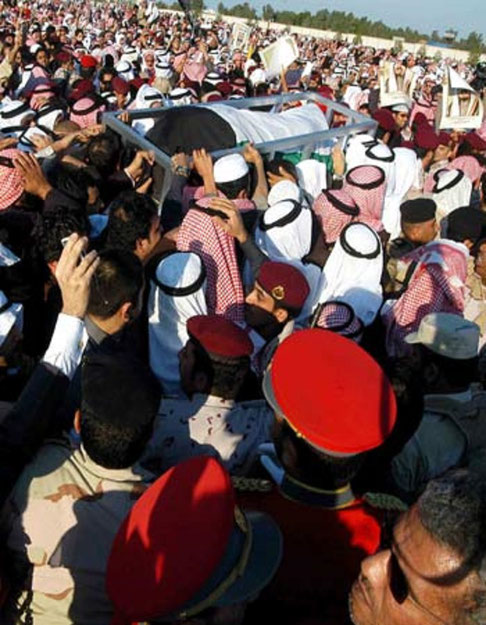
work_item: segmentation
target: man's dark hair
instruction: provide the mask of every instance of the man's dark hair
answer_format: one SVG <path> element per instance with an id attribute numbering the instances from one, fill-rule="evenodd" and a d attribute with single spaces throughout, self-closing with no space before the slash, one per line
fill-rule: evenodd
<path id="1" fill-rule="evenodd" d="M 479 359 L 476 357 L 469 359 L 459 360 L 446 357 L 436 353 L 421 344 L 422 364 L 423 367 L 429 364 L 435 364 L 444 380 L 451 389 L 451 392 L 462 390 L 466 390 L 472 383 L 478 379 L 478 365 Z"/>
<path id="2" fill-rule="evenodd" d="M 464 578 L 472 571 L 478 571 L 480 582 L 474 594 L 475 605 L 468 610 L 469 616 L 477 623 L 483 623 L 486 616 L 486 490 L 484 480 L 471 471 L 464 469 L 457 469 L 448 472 L 442 476 L 429 482 L 424 492 L 417 502 L 418 515 L 422 524 L 436 541 L 450 548 L 463 559 L 461 570 L 450 573 L 457 581 Z"/>
<path id="3" fill-rule="evenodd" d="M 217 183 L 216 185 L 217 189 L 221 191 L 227 198 L 232 200 L 237 198 L 241 191 L 245 191 L 249 198 L 250 192 L 250 181 L 251 183 L 250 171 L 242 177 L 235 180 L 230 181 L 223 183 Z"/>
<path id="4" fill-rule="evenodd" d="M 89 164 L 94 166 L 102 177 L 107 178 L 113 174 L 116 170 L 118 165 L 121 153 L 121 144 L 119 138 L 113 133 L 107 132 L 92 138 L 87 147 L 87 159 Z"/>
<path id="5" fill-rule="evenodd" d="M 275 443 L 278 456 L 282 458 L 284 444 L 286 440 L 292 443 L 297 453 L 297 473 L 294 477 L 309 485 L 319 488 L 335 489 L 344 486 L 351 481 L 358 472 L 365 459 L 365 453 L 352 456 L 338 457 L 331 456 L 314 448 L 301 437 L 300 438 L 285 420 Z M 293 469 L 286 467 L 290 474 Z"/>
<path id="6" fill-rule="evenodd" d="M 96 464 L 109 469 L 122 469 L 132 465 L 140 458 L 152 433 L 153 422 L 160 403 L 161 390 L 159 384 L 148 367 L 131 356 L 118 353 L 112 354 L 94 353 L 87 357 L 82 370 L 81 438 L 87 454 Z"/>
<path id="7" fill-rule="evenodd" d="M 148 238 L 151 226 L 154 219 L 157 215 L 157 207 L 151 198 L 144 194 L 140 194 L 133 191 L 119 196 L 110 206 L 109 217 L 106 234 L 106 248 L 114 248 L 135 252 L 137 240 Z"/>
<path id="8" fill-rule="evenodd" d="M 89 234 L 90 226 L 89 221 L 85 213 L 80 211 L 72 211 L 62 208 L 44 216 L 42 220 L 42 225 L 37 234 L 37 243 L 46 263 L 59 260 L 63 249 L 62 239 L 68 237 L 74 232 L 84 236 Z"/>
<path id="9" fill-rule="evenodd" d="M 101 181 L 95 169 L 91 167 L 85 167 L 79 168 L 66 165 L 61 165 L 48 174 L 48 179 L 51 185 L 71 198 L 76 201 L 81 205 L 86 205 L 88 201 L 88 187 L 101 185 Z"/>
<path id="10" fill-rule="evenodd" d="M 248 374 L 250 367 L 250 362 L 248 357 L 234 358 L 226 358 L 219 356 L 210 356 L 197 340 L 190 338 L 195 346 L 195 362 L 193 372 L 193 377 L 199 372 L 203 372 L 208 378 L 210 391 L 211 395 L 225 399 L 235 399 L 244 383 L 245 376 L 237 375 L 243 372 Z"/>
<path id="11" fill-rule="evenodd" d="M 280 170 L 279 172 L 280 167 L 292 176 L 297 184 L 299 180 L 297 170 L 294 164 L 287 160 L 286 159 L 277 157 L 267 163 L 266 170 L 276 175 L 281 175 Z"/>
<path id="12" fill-rule="evenodd" d="M 143 287 L 144 279 L 143 266 L 139 259 L 130 251 L 113 249 L 100 252 L 100 261 L 91 284 L 90 294 L 87 313 L 105 320 L 115 314 L 124 303 L 129 302 L 136 308 L 140 292 Z"/>

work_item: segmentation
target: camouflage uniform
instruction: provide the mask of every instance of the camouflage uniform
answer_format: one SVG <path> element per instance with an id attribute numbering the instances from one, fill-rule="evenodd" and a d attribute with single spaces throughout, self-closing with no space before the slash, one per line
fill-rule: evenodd
<path id="1" fill-rule="evenodd" d="M 110 622 L 112 606 L 105 592 L 105 569 L 113 538 L 130 508 L 154 476 L 137 467 L 119 470 L 108 470 L 94 463 L 82 448 L 74 450 L 67 445 L 56 442 L 44 445 L 32 462 L 22 473 L 3 511 L 2 523 L 11 560 L 12 571 L 9 577 L 14 581 L 12 599 L 2 622 L 42 625 L 105 625 Z"/>

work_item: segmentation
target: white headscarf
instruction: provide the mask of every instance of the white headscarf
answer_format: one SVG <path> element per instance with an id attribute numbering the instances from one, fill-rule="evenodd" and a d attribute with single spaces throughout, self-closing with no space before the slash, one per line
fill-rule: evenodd
<path id="1" fill-rule="evenodd" d="M 128 82 L 134 79 L 134 74 L 132 65 L 130 61 L 125 59 L 123 55 L 122 58 L 115 66 L 118 75 L 122 78 Z"/>
<path id="2" fill-rule="evenodd" d="M 381 306 L 383 300 L 382 296 L 381 279 L 383 268 L 383 253 L 381 241 L 373 229 L 365 224 L 354 222 L 344 228 L 331 253 L 324 267 L 324 287 L 320 295 L 319 302 L 325 302 L 332 300 L 344 301 L 349 304 L 365 326 L 370 325 L 375 318 Z"/>
<path id="3" fill-rule="evenodd" d="M 269 207 L 273 206 L 278 203 L 287 200 L 293 200 L 300 203 L 302 200 L 302 193 L 300 188 L 296 184 L 289 180 L 281 180 L 272 187 L 268 195 L 268 203 Z"/>
<path id="4" fill-rule="evenodd" d="M 318 197 L 323 190 L 327 189 L 327 169 L 325 164 L 319 161 L 312 159 L 305 159 L 297 164 L 296 166 L 300 187 L 314 200 Z"/>
<path id="5" fill-rule="evenodd" d="M 206 295 L 206 274 L 202 260 L 198 254 L 191 252 L 171 252 L 160 261 L 151 283 L 148 307 L 150 365 L 154 373 L 163 385 L 165 393 L 174 395 L 180 393 L 179 353 L 189 338 L 186 327 L 187 320 L 193 316 L 207 314 Z"/>
<path id="6" fill-rule="evenodd" d="M 26 104 L 19 100 L 10 100 L 0 105 L 0 130 L 5 134 L 11 136 L 19 136 L 24 130 L 17 127 L 22 126 L 26 118 L 30 116 L 35 117 L 35 112 Z"/>
<path id="7" fill-rule="evenodd" d="M 437 220 L 439 223 L 445 218 L 454 210 L 460 207 L 469 205 L 472 191 L 472 182 L 461 170 L 453 169 L 448 170 L 439 170 L 434 177 L 436 181 L 433 190 L 433 198 L 437 206 Z"/>
<path id="8" fill-rule="evenodd" d="M 297 202 L 287 200 L 276 203 L 261 214 L 260 221 L 255 232 L 255 241 L 258 247 L 273 260 L 279 261 L 284 260 L 300 260 L 310 252 L 312 240 L 312 212 Z"/>
<path id="9" fill-rule="evenodd" d="M 395 155 L 395 171 L 393 179 L 394 185 L 389 195 L 385 197 L 384 208 L 382 219 L 386 231 L 390 233 L 392 239 L 398 237 L 401 229 L 400 220 L 400 205 L 411 188 L 420 188 L 418 159 L 414 151 L 406 148 L 397 148 L 393 150 Z"/>
<path id="10" fill-rule="evenodd" d="M 365 134 L 360 134 L 354 136 L 349 139 L 346 150 L 345 157 L 347 169 L 348 171 L 355 167 L 366 164 L 365 161 L 366 160 L 365 153 L 368 147 L 376 143 L 375 137 Z"/>
<path id="11" fill-rule="evenodd" d="M 151 108 L 155 103 L 164 105 L 165 99 L 161 92 L 157 89 L 145 83 L 138 91 L 136 97 L 133 107 L 133 109 L 144 109 Z M 135 131 L 143 136 L 153 127 L 155 122 L 153 118 L 146 118 L 134 120 L 133 127 Z"/>

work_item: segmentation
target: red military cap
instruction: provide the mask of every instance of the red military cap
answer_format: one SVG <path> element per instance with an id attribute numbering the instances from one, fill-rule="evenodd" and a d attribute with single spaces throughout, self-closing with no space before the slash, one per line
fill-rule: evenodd
<path id="1" fill-rule="evenodd" d="M 165 473 L 138 499 L 116 535 L 107 566 L 107 592 L 119 612 L 131 620 L 148 620 L 170 613 L 183 606 L 204 584 L 222 559 L 233 526 L 235 501 L 230 476 L 216 460 L 201 456 L 175 466 Z"/>
<path id="2" fill-rule="evenodd" d="M 216 89 L 224 96 L 229 96 L 232 92 L 232 88 L 229 82 L 225 81 L 221 81 L 216 84 Z"/>
<path id="3" fill-rule="evenodd" d="M 451 140 L 451 139 L 450 135 L 446 132 L 445 131 L 441 131 L 440 133 L 439 131 L 438 137 L 439 145 L 441 145 L 448 146 Z"/>
<path id="4" fill-rule="evenodd" d="M 128 82 L 126 81 L 122 78 L 118 76 L 117 76 L 112 79 L 111 84 L 112 88 L 116 94 L 117 93 L 124 95 L 128 94 L 130 89 L 129 86 Z"/>
<path id="5" fill-rule="evenodd" d="M 69 97 L 72 101 L 76 101 L 83 98 L 88 95 L 94 92 L 94 86 L 92 82 L 88 79 L 84 79 L 77 82 L 74 89 L 71 92 Z"/>
<path id="6" fill-rule="evenodd" d="M 415 134 L 414 139 L 414 144 L 419 148 L 430 150 L 435 150 L 439 144 L 439 140 L 436 134 L 430 126 L 423 125 L 418 128 Z"/>
<path id="7" fill-rule="evenodd" d="M 107 566 L 106 589 L 115 609 L 114 622 L 120 624 L 154 620 L 167 616 L 173 621 L 195 614 L 212 605 L 227 605 L 247 600 L 259 592 L 273 577 L 281 558 L 281 535 L 273 520 L 261 513 L 245 513 L 235 508 L 235 499 L 230 476 L 216 459 L 200 455 L 181 463 L 165 472 L 136 502 L 118 531 L 113 543 Z"/>
<path id="8" fill-rule="evenodd" d="M 396 420 L 396 401 L 392 387 L 381 368 L 369 354 L 352 341 L 328 330 L 310 329 L 294 333 L 278 347 L 271 364 L 264 377 L 263 388 L 267 400 L 278 414 L 282 415 L 292 427 L 312 446 L 330 455 L 341 456 L 355 455 L 380 446 L 391 432 Z"/>
<path id="9" fill-rule="evenodd" d="M 62 50 L 55 56 L 55 60 L 59 62 L 60 63 L 65 63 L 69 61 L 72 58 L 70 53 L 66 50 Z"/>
<path id="10" fill-rule="evenodd" d="M 295 309 L 301 310 L 309 294 L 310 290 L 308 283 L 304 275 L 295 267 L 287 263 L 271 261 L 266 261 L 261 266 L 257 276 L 257 280 L 261 287 L 270 295 L 271 295 L 278 305 Z"/>
<path id="11" fill-rule="evenodd" d="M 392 113 L 389 110 L 381 108 L 374 111 L 372 115 L 373 119 L 378 122 L 378 125 L 386 131 L 393 132 L 396 128 L 396 123 Z"/>
<path id="12" fill-rule="evenodd" d="M 426 125 L 424 126 L 430 127 L 427 117 L 421 112 L 418 112 L 413 119 L 413 124 L 417 126 Z"/>
<path id="13" fill-rule="evenodd" d="M 98 62 L 96 58 L 90 55 L 83 55 L 80 60 L 81 67 L 86 68 L 94 68 L 97 66 Z"/>
<path id="14" fill-rule="evenodd" d="M 482 151 L 486 150 L 486 143 L 476 132 L 471 132 L 465 135 L 464 139 L 474 150 Z"/>
<path id="15" fill-rule="evenodd" d="M 223 357 L 234 358 L 238 358 L 251 355 L 253 349 L 253 345 L 246 332 L 232 321 L 220 315 L 199 315 L 190 318 L 187 323 L 187 330 L 190 337 L 197 340 L 208 353 Z"/>
<path id="16" fill-rule="evenodd" d="M 143 78 L 139 77 L 136 77 L 131 80 L 130 80 L 129 84 L 138 90 L 139 89 L 145 84 L 146 84 L 146 82 Z"/>

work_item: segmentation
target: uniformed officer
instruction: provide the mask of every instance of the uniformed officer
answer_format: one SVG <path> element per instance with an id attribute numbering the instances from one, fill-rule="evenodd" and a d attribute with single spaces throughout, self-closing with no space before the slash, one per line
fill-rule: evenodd
<path id="1" fill-rule="evenodd" d="M 235 498 L 230 477 L 218 461 L 209 457 L 201 456 L 186 461 L 169 470 L 156 481 L 136 503 L 115 537 L 107 569 L 107 591 L 115 607 L 115 617 L 111 625 L 130 625 L 134 622 L 147 621 L 177 622 L 195 616 L 198 623 L 240 623 L 245 604 L 257 595 L 271 580 L 280 562 L 282 549 L 282 538 L 278 527 L 270 517 L 259 512 L 245 512 L 235 506 Z"/>
<path id="2" fill-rule="evenodd" d="M 436 218 L 436 203 L 430 198 L 416 198 L 405 202 L 400 206 L 401 220 L 401 236 L 391 241 L 388 247 L 388 256 L 387 269 L 389 280 L 387 291 L 393 293 L 400 292 L 405 286 L 416 265 L 408 258 L 408 254 L 417 248 L 435 239 L 439 230 Z"/>
<path id="3" fill-rule="evenodd" d="M 237 474 L 246 474 L 256 457 L 258 445 L 270 440 L 274 414 L 264 400 L 240 401 L 244 385 L 250 374 L 250 356 L 254 348 L 246 331 L 221 315 L 197 315 L 188 319 L 187 328 L 189 339 L 179 355 L 181 385 L 188 399 L 165 398 L 157 417 L 153 437 L 146 452 L 144 463 L 159 473 L 179 462 L 195 455 L 207 454 L 219 457 L 227 470 Z"/>
<path id="4" fill-rule="evenodd" d="M 285 548 L 282 565 L 273 583 L 262 596 L 260 607 L 266 603 L 270 605 L 276 622 L 293 624 L 306 622 L 333 623 L 345 622 L 347 610 L 347 593 L 362 558 L 376 550 L 380 539 L 380 524 L 376 514 L 353 489 L 353 479 L 359 472 L 367 452 L 381 445 L 392 431 L 396 418 L 396 403 L 391 385 L 376 362 L 354 342 L 328 330 L 313 329 L 296 332 L 280 345 L 264 378 L 263 387 L 267 400 L 273 408 L 279 425 L 274 435 L 275 448 L 262 456 L 261 461 L 270 473 L 275 484 L 269 493 L 241 494 L 242 505 L 270 512 L 283 531 Z"/>

